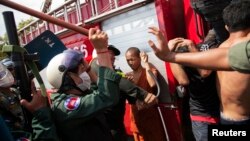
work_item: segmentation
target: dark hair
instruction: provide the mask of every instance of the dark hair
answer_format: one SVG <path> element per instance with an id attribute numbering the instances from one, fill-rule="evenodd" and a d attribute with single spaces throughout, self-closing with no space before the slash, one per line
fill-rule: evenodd
<path id="1" fill-rule="evenodd" d="M 140 52 L 139 48 L 135 47 L 131 47 L 127 49 L 126 53 L 130 51 L 134 52 L 136 56 L 140 57 Z"/>
<path id="2" fill-rule="evenodd" d="M 65 74 L 63 78 L 62 83 L 60 87 L 57 92 L 60 93 L 64 93 L 69 90 L 74 89 L 77 87 L 73 79 L 67 74 Z"/>
<path id="3" fill-rule="evenodd" d="M 226 25 L 228 26 L 229 32 L 234 32 L 247 29 L 250 28 L 250 1 L 248 0 L 233 0 L 223 11 L 223 19 Z"/>

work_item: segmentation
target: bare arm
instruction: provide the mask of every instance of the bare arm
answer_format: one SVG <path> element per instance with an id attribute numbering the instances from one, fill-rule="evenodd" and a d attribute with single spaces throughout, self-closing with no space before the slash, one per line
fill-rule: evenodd
<path id="1" fill-rule="evenodd" d="M 150 27 L 148 32 L 156 36 L 158 42 L 158 46 L 155 45 L 154 42 L 150 40 L 148 43 L 154 51 L 157 57 L 164 61 L 176 63 L 189 66 L 196 67 L 204 69 L 219 70 L 231 70 L 233 69 L 229 66 L 228 57 L 228 49 L 222 48 L 218 48 L 204 52 L 190 53 L 178 53 L 170 52 L 170 51 L 165 43 L 166 41 L 165 37 L 163 35 L 159 30 L 159 29 L 154 27 Z"/>
<path id="2" fill-rule="evenodd" d="M 112 64 L 111 61 L 109 54 L 108 47 L 107 49 L 108 45 L 108 37 L 106 33 L 98 29 L 92 28 L 90 28 L 89 31 L 89 39 L 92 43 L 97 53 L 97 55 L 98 61 L 100 66 L 104 66 L 109 68 L 113 70 Z"/>
<path id="3" fill-rule="evenodd" d="M 178 49 L 181 48 L 187 47 L 187 51 L 190 52 L 198 52 L 198 50 L 194 42 L 191 40 L 186 39 L 182 38 L 176 38 L 169 40 L 168 45 L 169 50 L 172 52 L 180 52 L 187 53 L 182 51 L 185 51 L 183 50 Z M 188 77 L 185 72 L 181 65 L 174 63 L 170 63 L 171 69 L 173 73 L 174 76 L 180 85 L 184 86 L 189 84 L 189 80 Z M 210 70 L 198 69 L 197 70 L 202 77 L 207 77 L 211 72 Z"/>
<path id="4" fill-rule="evenodd" d="M 184 86 L 188 85 L 189 84 L 189 80 L 185 72 L 182 67 L 178 64 L 174 63 L 170 63 L 170 66 L 173 74 L 175 78 L 179 84 L 179 85 Z"/>
<path id="5" fill-rule="evenodd" d="M 187 39 L 183 39 L 183 42 L 181 44 L 189 46 L 188 47 L 189 52 L 192 52 L 194 53 L 197 52 L 195 53 L 199 52 L 199 49 L 198 49 L 193 41 Z M 197 68 L 197 70 L 201 77 L 205 78 L 206 77 L 210 75 L 212 71 L 210 70 L 203 69 Z"/>
<path id="6" fill-rule="evenodd" d="M 194 67 L 203 68 L 201 69 L 219 70 L 231 70 L 233 69 L 229 66 L 228 57 L 228 49 L 221 48 L 217 48 L 217 49 L 210 50 L 205 52 L 190 53 L 180 54 L 172 53 L 169 55 L 173 57 L 169 57 L 171 58 L 166 57 L 166 61 L 173 62 Z"/>
<path id="7" fill-rule="evenodd" d="M 140 55 L 142 61 L 144 62 L 146 71 L 146 77 L 148 82 L 150 86 L 150 87 L 154 87 L 156 86 L 156 82 L 155 81 L 151 76 L 148 71 L 151 71 L 154 75 L 155 76 L 157 77 L 157 70 L 154 65 L 149 62 L 148 61 L 148 56 L 145 52 L 141 52 Z"/>

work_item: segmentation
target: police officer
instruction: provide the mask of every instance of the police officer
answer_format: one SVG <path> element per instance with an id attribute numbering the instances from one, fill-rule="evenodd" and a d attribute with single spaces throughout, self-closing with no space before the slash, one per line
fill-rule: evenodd
<path id="1" fill-rule="evenodd" d="M 10 71 L 9 71 L 5 65 L 4 66 L 1 60 L 0 66 L 1 64 L 0 76 L 2 80 L 0 86 L 0 112 L 3 118 L 7 124 L 11 131 L 18 130 L 22 130 L 24 127 L 24 117 L 23 113 L 19 100 L 19 94 L 15 92 L 17 92 L 12 86 L 14 83 L 14 78 Z"/>
<path id="2" fill-rule="evenodd" d="M 156 103 L 157 99 L 153 94 L 149 93 L 141 88 L 135 85 L 130 81 L 126 79 L 125 78 L 125 74 L 119 69 L 115 68 L 115 56 L 116 56 L 120 55 L 120 51 L 113 45 L 108 45 L 108 49 L 110 56 L 112 64 L 112 66 L 116 72 L 118 74 L 122 76 L 122 78 L 119 84 L 120 91 L 119 102 L 115 105 L 109 108 L 104 112 L 110 129 L 113 137 L 114 137 L 115 141 L 128 141 L 126 140 L 130 138 L 129 137 L 126 133 L 124 122 L 126 99 L 130 104 L 134 104 L 142 102 L 146 105 L 141 105 L 137 108 L 145 108 L 144 106 L 148 107 L 153 104 Z M 97 58 L 95 58 L 91 61 L 90 66 L 91 64 L 91 70 L 97 74 L 99 73 L 98 70 L 99 67 Z M 93 53 L 92 57 L 96 57 L 96 53 Z M 149 100 L 148 102 L 143 101 L 146 99 L 150 99 Z"/>
<path id="3" fill-rule="evenodd" d="M 10 141 L 15 140 L 45 140 L 56 141 L 57 139 L 56 130 L 51 116 L 50 109 L 46 103 L 46 98 L 41 95 L 41 93 L 37 93 L 33 88 L 33 92 L 32 90 L 33 96 L 32 101 L 28 102 L 23 99 L 19 102 L 18 94 L 17 94 L 10 90 L 14 82 L 14 78 L 12 74 L 6 67 L 3 63 L 0 62 L 0 116 L 1 120 L 0 126 L 1 130 L 0 133 L 1 139 Z M 32 122 L 33 132 L 33 136 L 31 132 L 27 132 L 24 128 L 24 118 L 22 110 L 21 105 L 28 109 L 33 115 Z"/>
<path id="4" fill-rule="evenodd" d="M 107 34 L 99 30 L 91 28 L 89 31 L 89 38 L 97 51 L 100 66 L 98 80 L 98 90 L 87 90 L 86 87 L 82 87 L 84 83 L 80 76 L 83 72 L 88 71 L 89 66 L 83 58 L 83 54 L 75 50 L 67 50 L 51 59 L 47 67 L 47 73 L 46 71 L 47 78 L 51 85 L 59 91 L 51 95 L 52 107 L 52 111 L 54 116 L 59 137 L 63 140 L 80 141 L 84 140 L 89 141 L 113 141 L 111 134 L 104 117 L 103 112 L 105 109 L 117 103 L 119 96 L 119 90 L 118 85 L 121 77 L 113 71 L 110 58 L 107 49 Z"/>

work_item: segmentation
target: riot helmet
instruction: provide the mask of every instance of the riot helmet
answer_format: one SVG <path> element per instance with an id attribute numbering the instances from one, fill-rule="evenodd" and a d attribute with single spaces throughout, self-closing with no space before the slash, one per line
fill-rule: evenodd
<path id="1" fill-rule="evenodd" d="M 62 86 L 66 72 L 74 69 L 77 68 L 80 63 L 82 63 L 83 56 L 84 56 L 82 52 L 76 50 L 70 49 L 66 50 L 64 52 L 57 55 L 52 58 L 48 64 L 46 72 L 47 78 L 49 82 L 54 88 L 58 89 Z"/>
<path id="2" fill-rule="evenodd" d="M 14 83 L 14 78 L 10 71 L 7 69 L 5 65 L 3 65 L 0 61 L 0 87 L 9 87 L 13 85 Z"/>
<path id="3" fill-rule="evenodd" d="M 13 69 L 14 68 L 14 64 L 12 60 L 10 58 L 6 58 L 2 60 L 1 59 L 1 63 L 7 67 L 9 69 Z"/>

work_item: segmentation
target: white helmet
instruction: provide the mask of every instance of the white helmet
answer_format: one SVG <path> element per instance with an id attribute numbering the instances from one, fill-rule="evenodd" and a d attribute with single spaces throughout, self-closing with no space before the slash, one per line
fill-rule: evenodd
<path id="1" fill-rule="evenodd" d="M 0 87 L 9 87 L 14 84 L 14 78 L 10 71 L 7 69 L 5 65 L 3 65 L 0 61 Z"/>
<path id="2" fill-rule="evenodd" d="M 47 79 L 52 86 L 57 89 L 58 89 L 61 87 L 65 72 L 67 72 L 67 71 L 75 68 L 82 62 L 83 56 L 84 56 L 82 52 L 76 50 L 70 49 L 66 50 L 64 52 L 57 55 L 52 58 L 49 63 L 46 70 Z"/>

